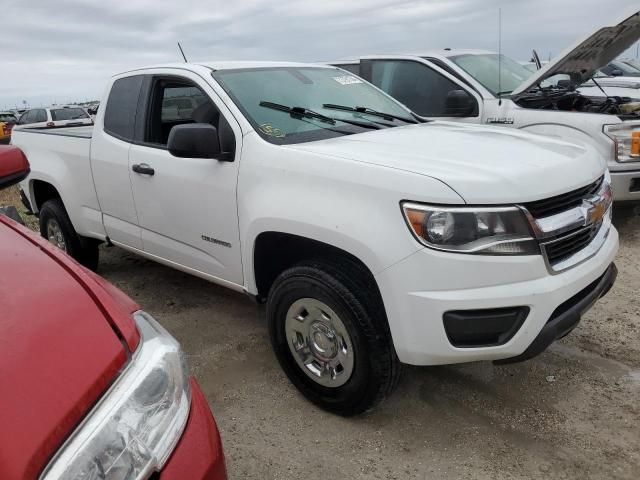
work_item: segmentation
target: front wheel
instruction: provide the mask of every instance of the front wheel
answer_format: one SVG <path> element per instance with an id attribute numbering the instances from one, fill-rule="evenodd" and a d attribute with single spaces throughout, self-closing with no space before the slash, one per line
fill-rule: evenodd
<path id="1" fill-rule="evenodd" d="M 321 261 L 301 263 L 282 273 L 275 281 L 268 298 L 267 313 L 271 341 L 280 364 L 292 383 L 312 402 L 329 411 L 346 416 L 356 415 L 372 408 L 393 390 L 399 377 L 399 363 L 393 347 L 383 308 L 377 292 L 364 277 L 362 269 L 349 262 L 339 265 Z"/>
<path id="2" fill-rule="evenodd" d="M 40 235 L 46 239 L 55 246 L 64 251 L 81 264 L 90 269 L 96 271 L 99 257 L 98 243 L 93 240 L 79 236 L 76 232 L 62 203 L 59 199 L 53 199 L 45 202 L 40 209 L 39 216 Z"/>

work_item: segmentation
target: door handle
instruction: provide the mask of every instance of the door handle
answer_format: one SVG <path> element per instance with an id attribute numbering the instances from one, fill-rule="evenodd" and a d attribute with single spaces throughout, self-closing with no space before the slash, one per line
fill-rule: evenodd
<path id="1" fill-rule="evenodd" d="M 141 164 L 136 164 L 132 165 L 132 171 L 139 174 L 147 175 L 152 176 L 155 174 L 155 170 L 150 166 L 147 164 L 143 163 Z"/>

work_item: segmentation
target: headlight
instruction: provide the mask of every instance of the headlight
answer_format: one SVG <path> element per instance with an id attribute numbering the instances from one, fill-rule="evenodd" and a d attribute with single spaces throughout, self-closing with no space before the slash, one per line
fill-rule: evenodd
<path id="1" fill-rule="evenodd" d="M 117 380 L 61 449 L 41 476 L 41 480 L 63 479 L 76 480 L 134 480 L 146 478 L 153 472 L 162 468 L 182 434 L 189 414 L 191 395 L 188 374 L 183 354 L 177 341 L 149 315 L 143 312 L 136 312 L 134 318 L 141 334 L 140 344 L 130 362 Z"/>
<path id="2" fill-rule="evenodd" d="M 640 161 L 640 125 L 627 125 L 623 123 L 622 124 L 608 125 L 604 125 L 604 133 L 614 141 L 615 149 L 615 157 L 618 162 L 635 162 Z"/>
<path id="3" fill-rule="evenodd" d="M 460 253 L 500 255 L 520 255 L 539 254 L 539 248 L 531 233 L 528 222 L 523 212 L 518 207 L 447 207 L 431 206 L 413 203 L 403 203 L 402 207 L 407 222 L 417 239 L 426 246 L 434 249 Z"/>

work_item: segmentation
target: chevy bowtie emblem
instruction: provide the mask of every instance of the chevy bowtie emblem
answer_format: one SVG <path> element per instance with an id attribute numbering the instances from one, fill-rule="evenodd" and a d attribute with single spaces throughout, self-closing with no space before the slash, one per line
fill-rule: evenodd
<path id="1" fill-rule="evenodd" d="M 608 202 L 606 196 L 598 196 L 588 199 L 584 199 L 582 207 L 585 212 L 585 225 L 590 225 L 602 221 L 607 211 L 608 206 Z"/>

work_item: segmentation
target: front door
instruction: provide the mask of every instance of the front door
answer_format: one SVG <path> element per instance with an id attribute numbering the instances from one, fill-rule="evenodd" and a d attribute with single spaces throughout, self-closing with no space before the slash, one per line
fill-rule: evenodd
<path id="1" fill-rule="evenodd" d="M 236 194 L 239 155 L 233 155 L 226 160 L 175 157 L 167 151 L 167 142 L 171 129 L 176 125 L 192 123 L 209 123 L 226 132 L 226 151 L 240 152 L 241 131 L 238 124 L 210 87 L 196 75 L 186 72 L 180 76 L 155 76 L 150 79 L 142 141 L 132 145 L 129 155 L 129 164 L 132 188 L 145 252 L 174 266 L 208 278 L 212 277 L 239 285 L 243 283 Z"/>

